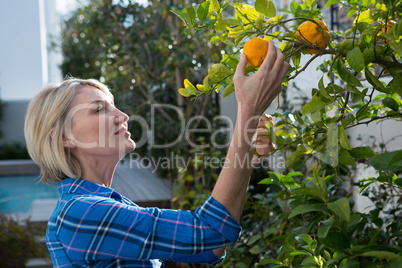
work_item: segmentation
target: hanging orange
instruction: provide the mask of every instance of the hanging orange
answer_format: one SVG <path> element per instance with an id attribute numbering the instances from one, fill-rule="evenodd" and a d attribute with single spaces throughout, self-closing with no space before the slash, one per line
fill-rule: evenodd
<path id="1" fill-rule="evenodd" d="M 317 46 L 325 49 L 327 47 L 327 43 L 325 39 L 326 36 L 327 39 L 329 43 L 331 39 L 328 27 L 326 25 L 323 21 L 319 20 L 315 20 L 313 21 L 317 22 L 320 26 L 319 26 L 315 23 L 311 21 L 306 21 L 299 26 L 297 30 L 296 35 L 307 42 L 307 43 L 317 45 Z M 313 49 L 307 49 L 310 54 L 316 54 L 320 52 L 319 50 Z M 320 28 L 321 25 L 321 27 L 325 35 L 325 37 L 324 36 Z"/>
<path id="2" fill-rule="evenodd" d="M 385 28 L 385 22 L 383 22 L 383 26 L 381 28 L 379 32 L 381 33 L 382 32 L 390 33 L 391 29 L 395 23 L 395 21 L 391 20 L 390 19 L 387 23 L 387 25 Z"/>
<path id="3" fill-rule="evenodd" d="M 259 67 L 263 62 L 267 54 L 268 50 L 268 46 L 269 42 L 263 38 L 261 37 L 255 37 L 250 40 L 244 45 L 243 52 L 247 57 L 247 60 L 248 64 Z"/>

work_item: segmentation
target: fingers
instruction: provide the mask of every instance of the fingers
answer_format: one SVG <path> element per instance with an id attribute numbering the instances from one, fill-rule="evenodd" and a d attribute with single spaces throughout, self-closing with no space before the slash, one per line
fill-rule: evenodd
<path id="1" fill-rule="evenodd" d="M 265 130 L 266 132 L 266 128 L 265 125 L 269 123 L 272 126 L 270 127 L 274 127 L 273 119 L 271 115 L 267 114 L 263 114 L 259 119 L 259 123 L 258 124 L 257 129 L 261 128 Z"/>
<path id="2" fill-rule="evenodd" d="M 233 79 L 234 83 L 240 82 L 245 76 L 245 72 L 247 65 L 247 59 L 246 55 L 242 53 L 240 56 L 240 60 L 236 68 L 235 74 Z"/>
<path id="3" fill-rule="evenodd" d="M 269 41 L 268 48 L 267 56 L 265 57 L 264 61 L 260 67 L 263 71 L 266 71 L 271 69 L 275 61 L 276 61 L 277 53 L 276 47 L 274 45 L 273 41 Z"/>
<path id="4" fill-rule="evenodd" d="M 272 68 L 272 72 L 276 73 L 280 76 L 277 77 L 282 81 L 283 78 L 287 72 L 289 68 L 289 65 L 286 61 L 285 63 L 285 58 L 282 52 L 279 48 L 277 48 L 278 52 L 277 54 L 277 58 Z"/>
<path id="5" fill-rule="evenodd" d="M 284 62 L 284 63 L 281 70 L 280 69 L 279 78 L 280 76 L 282 80 L 284 78 L 290 67 L 290 65 L 286 62 Z"/>

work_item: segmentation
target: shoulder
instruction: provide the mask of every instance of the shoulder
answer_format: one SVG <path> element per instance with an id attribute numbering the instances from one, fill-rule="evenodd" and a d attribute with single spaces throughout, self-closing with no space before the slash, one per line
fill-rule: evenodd
<path id="1" fill-rule="evenodd" d="M 127 205 L 119 202 L 111 198 L 102 196 L 90 195 L 73 195 L 64 198 L 64 204 L 60 209 L 58 215 L 59 220 L 67 220 L 71 222 L 81 221 L 86 218 L 90 218 L 94 220 L 99 220 L 103 218 L 105 214 L 113 210 L 127 209 Z"/>

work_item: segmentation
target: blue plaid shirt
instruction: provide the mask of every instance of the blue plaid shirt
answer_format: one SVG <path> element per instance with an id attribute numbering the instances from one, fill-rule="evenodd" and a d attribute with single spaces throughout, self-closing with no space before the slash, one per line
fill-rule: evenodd
<path id="1" fill-rule="evenodd" d="M 46 239 L 54 267 L 163 267 L 163 260 L 183 262 L 218 264 L 225 257 L 217 258 L 211 250 L 225 246 L 237 240 L 241 229 L 238 223 L 234 220 L 223 206 L 211 197 L 200 207 L 194 212 L 187 211 L 140 207 L 110 188 L 99 185 L 85 180 L 68 178 L 59 183 L 60 199 L 48 223 Z"/>

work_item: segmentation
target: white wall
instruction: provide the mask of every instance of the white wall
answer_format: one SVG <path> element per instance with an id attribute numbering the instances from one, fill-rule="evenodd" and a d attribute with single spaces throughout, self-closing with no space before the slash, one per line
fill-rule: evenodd
<path id="1" fill-rule="evenodd" d="M 20 0 L 16 1 L 0 0 L 0 34 L 1 38 L 0 47 L 0 98 L 4 101 L 13 101 L 30 100 L 41 89 L 44 84 L 58 80 L 61 76 L 57 66 L 60 61 L 60 57 L 48 53 L 48 47 L 50 42 L 49 35 L 51 31 L 56 32 L 58 25 L 58 21 L 55 6 L 55 0 Z"/>
<path id="2" fill-rule="evenodd" d="M 0 125 L 2 132 L 1 143 L 10 143 L 14 142 L 25 143 L 23 136 L 23 128 L 25 112 L 27 104 L 40 90 L 45 84 L 57 82 L 61 80 L 61 73 L 58 67 L 61 61 L 61 54 L 49 51 L 51 39 L 50 34 L 55 35 L 59 33 L 59 19 L 56 9 L 56 0 L 20 0 L 16 1 L 4 0 L 0 0 L 0 98 L 5 104 L 3 117 Z"/>
<path id="3" fill-rule="evenodd" d="M 41 63 L 42 59 L 39 20 L 39 1 L 26 0 L 16 1 L 0 0 L 0 35 L 2 40 L 0 43 L 0 97 L 3 101 L 14 100 L 26 100 L 32 98 L 35 93 L 32 89 L 41 87 L 43 80 L 43 73 Z"/>

